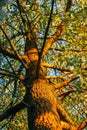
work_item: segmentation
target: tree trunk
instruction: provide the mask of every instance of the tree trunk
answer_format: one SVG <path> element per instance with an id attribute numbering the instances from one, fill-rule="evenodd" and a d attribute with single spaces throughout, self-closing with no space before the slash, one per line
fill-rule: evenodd
<path id="1" fill-rule="evenodd" d="M 29 98 L 30 102 L 30 107 L 28 109 L 28 113 L 29 129 L 32 130 L 61 130 L 60 121 L 60 120 L 59 116 L 57 112 L 56 103 L 57 103 L 54 95 L 52 91 L 52 86 L 48 84 L 46 80 L 45 79 L 41 79 L 41 77 L 39 77 L 39 78 L 35 80 L 31 83 L 30 88 L 31 88 L 29 92 L 26 93 L 28 94 L 27 97 Z"/>
<path id="2" fill-rule="evenodd" d="M 45 80 L 45 76 L 42 74 L 41 67 L 40 65 L 38 69 L 38 67 L 39 53 L 34 40 L 32 40 L 32 36 L 28 34 L 26 39 L 25 52 L 25 60 L 28 67 L 28 69 L 26 69 L 26 72 L 25 83 L 27 87 L 26 88 L 26 93 L 25 100 L 29 106 L 27 109 L 28 109 L 28 122 L 29 130 L 61 130 L 60 119 L 57 110 L 56 106 L 57 106 L 56 98 L 55 97 L 52 90 L 52 86 L 48 84 L 46 78 Z"/>

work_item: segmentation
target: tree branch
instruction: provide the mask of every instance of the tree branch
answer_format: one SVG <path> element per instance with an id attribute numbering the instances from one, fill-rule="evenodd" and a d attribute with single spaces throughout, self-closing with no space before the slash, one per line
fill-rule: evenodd
<path id="1" fill-rule="evenodd" d="M 62 100 L 71 93 L 76 92 L 75 90 L 70 90 L 68 91 L 63 93 L 59 95 L 59 99 L 58 102 L 60 102 Z"/>
<path id="2" fill-rule="evenodd" d="M 83 130 L 87 125 L 87 120 L 86 120 L 82 122 L 79 126 L 74 124 L 66 123 L 68 122 L 61 121 L 61 125 L 63 129 L 70 130 Z"/>
<path id="3" fill-rule="evenodd" d="M 15 46 L 11 43 L 11 41 L 8 36 L 7 34 L 2 27 L 0 23 L 0 28 L 8 41 L 13 51 L 16 55 L 21 63 L 22 63 L 25 68 L 27 68 L 27 67 L 23 61 L 22 61 L 21 57 L 16 50 Z"/>
<path id="4" fill-rule="evenodd" d="M 36 72 L 38 76 L 39 70 L 41 63 L 42 58 L 45 47 L 46 42 L 49 29 L 52 18 L 53 10 L 54 4 L 54 0 L 52 0 L 51 7 L 51 8 L 48 21 L 45 31 L 43 44 L 41 50 L 40 55 L 39 53 L 39 58 L 37 68 L 37 72 Z"/>
<path id="5" fill-rule="evenodd" d="M 63 79 L 65 77 L 61 76 L 46 76 L 47 79 L 57 79 L 58 78 Z"/>
<path id="6" fill-rule="evenodd" d="M 61 67 L 51 64 L 46 63 L 42 63 L 43 66 L 47 68 L 57 69 L 58 70 L 62 72 L 63 71 L 73 72 L 69 69 Z"/>
<path id="7" fill-rule="evenodd" d="M 2 113 L 4 114 L 0 114 L 0 122 L 8 118 L 9 116 L 14 115 L 21 110 L 27 106 L 22 102 L 20 102 L 20 103 L 8 109 L 4 112 Z"/>
<path id="8" fill-rule="evenodd" d="M 10 72 L 9 73 L 7 72 L 0 71 L 0 74 L 4 76 L 14 77 L 18 78 L 19 77 L 15 77 L 17 76 Z"/>
<path id="9" fill-rule="evenodd" d="M 55 84 L 54 82 L 55 88 L 54 86 L 55 91 L 57 89 L 63 88 L 62 87 L 67 85 L 74 80 L 80 78 L 78 76 L 76 77 L 71 77 L 64 81 L 59 83 L 60 84 Z"/>
<path id="10" fill-rule="evenodd" d="M 10 50 L 6 49 L 2 46 L 0 44 L 0 53 L 2 53 L 10 57 L 11 58 L 15 58 L 13 59 L 19 60 L 19 59 L 16 54 L 12 53 Z"/>
<path id="11" fill-rule="evenodd" d="M 47 79 L 55 79 L 59 78 L 62 79 L 69 74 L 71 74 L 71 72 L 68 72 L 64 73 L 62 75 L 58 76 L 46 76 Z"/>
<path id="12" fill-rule="evenodd" d="M 86 120 L 82 122 L 79 126 L 77 130 L 81 130 L 85 128 L 87 125 L 87 120 Z"/>
<path id="13" fill-rule="evenodd" d="M 46 54 L 56 40 L 58 40 L 58 39 L 62 32 L 64 28 L 64 23 L 62 22 L 57 28 L 57 29 L 53 35 L 51 37 L 45 44 L 44 47 L 41 58 Z"/>
<path id="14" fill-rule="evenodd" d="M 20 16 L 22 20 L 22 22 L 25 28 L 25 31 L 27 35 L 28 36 L 29 33 L 31 36 L 32 43 L 33 41 L 37 50 L 38 50 L 36 42 L 36 35 L 34 31 L 33 31 L 31 27 L 31 23 L 29 19 L 29 17 L 28 17 L 26 12 L 21 4 L 22 3 L 18 0 L 16 0 L 20 14 Z M 24 19 L 22 13 L 23 15 L 23 12 L 26 18 L 26 20 Z M 29 41 L 29 37 L 26 37 L 28 38 Z M 30 33 L 29 32 L 30 30 Z"/>
<path id="15" fill-rule="evenodd" d="M 40 59 L 43 52 L 45 45 L 47 37 L 47 36 L 49 29 L 52 18 L 53 11 L 54 1 L 55 0 L 52 0 L 52 5 L 51 3 L 52 7 L 51 5 L 50 17 L 49 17 L 47 26 L 45 31 L 44 42 L 41 50 L 40 57 Z"/>
<path id="16" fill-rule="evenodd" d="M 68 130 L 77 130 L 77 126 L 73 125 L 63 121 L 61 121 L 61 125 L 63 129 Z"/>
<path id="17" fill-rule="evenodd" d="M 12 72 L 5 70 L 1 68 L 0 69 L 0 74 L 4 76 L 7 76 L 16 78 L 21 80 L 22 82 L 24 79 L 22 75 L 19 76 L 18 74 L 18 76 Z"/>
<path id="18" fill-rule="evenodd" d="M 87 49 L 81 49 L 83 50 L 75 49 L 59 49 L 55 48 L 51 48 L 49 49 L 54 49 L 56 51 L 66 52 L 64 51 L 69 52 L 67 51 L 75 52 L 79 52 L 77 53 L 82 52 L 87 52 Z"/>
<path id="19" fill-rule="evenodd" d="M 20 60 L 20 56 L 16 50 L 16 49 L 13 44 L 12 44 L 10 39 L 9 38 L 7 34 L 4 30 L 0 24 L 0 28 L 8 41 L 13 51 Z"/>
<path id="20" fill-rule="evenodd" d="M 20 34 L 22 34 L 20 31 L 13 26 L 12 27 L 11 23 L 9 24 L 6 20 L 5 24 L 7 25 Z"/>
<path id="21" fill-rule="evenodd" d="M 69 123 L 73 125 L 74 124 L 75 124 L 66 112 L 58 102 L 57 104 L 57 110 L 60 116 L 60 119 Z"/>
<path id="22" fill-rule="evenodd" d="M 51 37 L 46 43 L 44 46 L 43 52 L 42 53 L 42 57 L 46 54 L 56 40 L 58 40 L 59 36 L 60 36 L 64 28 L 64 23 L 62 22 L 57 28 L 57 29 L 53 35 Z"/>
<path id="23" fill-rule="evenodd" d="M 23 18 L 22 14 L 22 10 L 23 10 L 21 5 L 20 4 L 19 0 L 16 0 L 17 5 L 16 8 L 18 6 L 19 11 L 20 15 L 20 16 L 22 20 L 23 25 L 25 26 L 25 24 L 26 20 Z"/>
<path id="24" fill-rule="evenodd" d="M 70 9 L 72 4 L 72 0 L 67 0 L 67 3 L 65 12 L 68 12 Z"/>

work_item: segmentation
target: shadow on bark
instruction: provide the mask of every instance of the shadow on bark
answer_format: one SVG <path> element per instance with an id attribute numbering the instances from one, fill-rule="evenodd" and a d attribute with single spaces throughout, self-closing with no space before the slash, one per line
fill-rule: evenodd
<path id="1" fill-rule="evenodd" d="M 29 126 L 30 130 L 38 130 L 36 129 L 41 130 L 57 130 L 59 123 L 58 124 L 59 120 L 59 116 L 56 109 L 55 105 L 52 104 L 50 100 L 46 99 L 41 97 L 41 98 L 34 100 L 32 100 L 32 104 L 30 108 L 28 110 L 29 122 Z"/>

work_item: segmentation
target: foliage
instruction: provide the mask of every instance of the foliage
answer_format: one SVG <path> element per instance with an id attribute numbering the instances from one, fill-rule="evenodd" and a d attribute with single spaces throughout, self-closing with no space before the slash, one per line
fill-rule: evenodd
<path id="1" fill-rule="evenodd" d="M 61 98 L 63 93 L 73 90 L 74 92 L 70 93 L 69 95 L 64 97 L 61 102 L 61 106 L 65 109 L 75 123 L 79 124 L 87 118 L 87 99 L 86 101 L 87 93 L 87 15 L 86 17 L 87 11 L 87 3 L 85 0 L 81 1 L 76 0 L 72 0 L 72 4 L 69 10 L 66 13 L 66 9 L 67 1 L 65 0 L 54 0 L 53 11 L 50 15 L 52 4 L 52 0 L 47 0 L 49 1 L 43 0 L 19 0 L 19 5 L 17 0 L 14 1 L 10 0 L 4 0 L 0 2 L 0 25 L 5 31 L 8 38 L 3 33 L 2 28 L 0 31 L 0 113 L 1 113 L 22 101 L 26 91 L 25 87 L 22 81 L 26 76 L 26 67 L 24 67 L 25 63 L 24 61 L 20 59 L 25 53 L 26 48 L 25 47 L 27 34 L 25 33 L 33 34 L 33 39 L 39 51 L 40 56 L 42 57 L 43 65 L 45 69 L 46 77 L 49 83 L 57 85 L 57 86 L 61 84 L 61 87 L 55 91 L 55 95 L 58 100 L 62 99 Z M 18 130 L 22 129 L 27 130 L 28 126 L 24 124 L 28 124 L 27 119 L 27 110 L 25 109 L 18 113 L 14 116 L 9 117 L 8 119 L 3 121 L 0 125 L 0 127 L 6 130 L 9 128 L 9 130 Z M 64 28 L 61 34 L 48 49 L 45 54 L 44 47 L 49 40 L 60 26 L 63 23 Z M 71 78 L 70 82 L 62 86 L 63 82 Z"/>

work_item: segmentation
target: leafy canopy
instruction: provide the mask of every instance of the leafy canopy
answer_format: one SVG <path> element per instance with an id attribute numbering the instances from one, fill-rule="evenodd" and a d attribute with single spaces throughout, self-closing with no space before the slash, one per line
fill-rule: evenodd
<path id="1" fill-rule="evenodd" d="M 13 0 L 0 0 L 0 23 L 7 35 L 8 35 L 9 39 L 4 35 L 2 30 L 0 30 L 0 113 L 15 104 L 16 104 L 22 100 L 25 93 L 25 88 L 23 84 L 18 77 L 24 78 L 26 73 L 25 74 L 25 69 L 22 64 L 17 58 L 17 56 L 14 56 L 15 51 L 12 49 L 11 42 L 14 47 L 19 55 L 24 55 L 25 51 L 25 44 L 26 34 L 25 29 L 30 33 L 32 29 L 33 34 L 35 35 L 36 45 L 39 51 L 43 56 L 43 62 L 47 76 L 48 81 L 60 85 L 60 89 L 59 89 L 54 93 L 59 100 L 63 93 L 74 90 L 74 92 L 65 97 L 62 101 L 61 104 L 65 109 L 73 120 L 77 123 L 79 123 L 86 119 L 87 113 L 87 99 L 86 101 L 87 93 L 87 4 L 86 0 L 72 0 L 72 4 L 70 8 L 66 13 L 67 0 L 55 0 L 53 8 L 53 12 L 54 13 L 50 14 L 52 5 L 52 0 L 19 0 L 19 7 L 16 0 L 12 1 Z M 5 127 L 6 130 L 10 125 L 10 129 L 27 129 L 27 126 L 25 126 L 25 122 L 27 125 L 27 114 L 26 109 L 17 114 L 12 121 L 11 119 L 12 117 L 0 124 L 0 127 Z M 64 28 L 60 36 L 52 45 L 49 49 L 43 52 L 44 46 L 45 44 L 53 35 L 62 22 L 64 23 Z M 68 82 L 62 86 L 61 84 L 70 79 L 71 78 L 70 82 Z M 28 29 L 27 22 L 30 26 L 29 31 Z M 10 42 L 9 41 L 10 38 Z"/>

